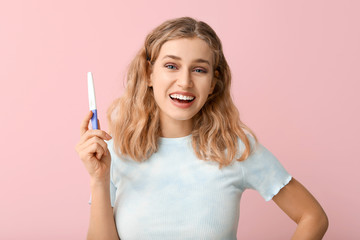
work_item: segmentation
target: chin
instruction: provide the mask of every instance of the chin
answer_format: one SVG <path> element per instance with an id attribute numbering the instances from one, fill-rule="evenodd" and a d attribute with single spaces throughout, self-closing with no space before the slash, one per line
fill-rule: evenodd
<path id="1" fill-rule="evenodd" d="M 183 114 L 175 115 L 167 115 L 171 118 L 175 120 L 182 121 L 184 121 L 192 119 L 196 114 L 187 114 L 181 113 Z"/>
<path id="2" fill-rule="evenodd" d="M 183 116 L 181 117 L 171 117 L 174 119 L 180 121 L 186 121 L 192 119 L 193 116 L 189 117 L 185 117 Z"/>

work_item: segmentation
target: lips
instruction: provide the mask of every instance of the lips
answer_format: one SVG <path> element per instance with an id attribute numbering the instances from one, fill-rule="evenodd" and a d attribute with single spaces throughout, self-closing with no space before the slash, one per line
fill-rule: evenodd
<path id="1" fill-rule="evenodd" d="M 195 96 L 192 100 L 186 100 L 170 97 L 172 96 L 169 96 L 172 100 L 178 102 L 182 103 L 186 103 L 191 102 L 195 100 Z"/>
<path id="2" fill-rule="evenodd" d="M 177 94 L 185 96 L 190 96 L 195 97 L 195 95 L 189 92 L 188 92 L 176 91 L 178 92 L 173 92 L 169 94 L 169 96 L 173 94 Z"/>
<path id="3" fill-rule="evenodd" d="M 180 100 L 179 100 L 175 98 L 173 100 L 169 95 L 169 98 L 172 104 L 174 104 L 176 107 L 181 108 L 183 109 L 188 108 L 194 103 L 195 97 L 192 101 Z"/>

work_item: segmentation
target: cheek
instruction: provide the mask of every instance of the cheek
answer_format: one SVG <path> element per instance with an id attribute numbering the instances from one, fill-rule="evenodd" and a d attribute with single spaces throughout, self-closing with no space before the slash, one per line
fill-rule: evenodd
<path id="1" fill-rule="evenodd" d="M 164 74 L 160 75 L 157 75 L 157 77 L 153 79 L 153 88 L 154 94 L 160 97 L 166 96 L 167 92 L 169 89 L 172 83 L 172 81 L 169 77 Z"/>
<path id="2" fill-rule="evenodd" d="M 210 90 L 210 86 L 207 85 L 203 87 L 200 96 L 201 94 L 201 103 L 204 104 L 205 104 L 205 103 L 207 100 L 209 96 Z"/>
<path id="3" fill-rule="evenodd" d="M 163 97 L 163 94 L 162 94 L 160 89 L 158 88 L 154 88 L 154 95 L 155 99 L 157 102 L 161 102 L 161 98 Z"/>
<path id="4" fill-rule="evenodd" d="M 203 84 L 202 87 L 201 85 L 199 89 L 201 89 L 201 96 L 205 96 L 207 97 L 210 91 L 210 87 L 211 87 L 210 85 L 206 83 L 207 84 Z"/>
<path id="5" fill-rule="evenodd" d="M 157 83 L 157 84 L 153 86 L 154 95 L 155 101 L 156 101 L 158 105 L 163 105 L 165 101 L 167 96 L 166 93 L 167 93 L 166 90 L 163 85 Z"/>

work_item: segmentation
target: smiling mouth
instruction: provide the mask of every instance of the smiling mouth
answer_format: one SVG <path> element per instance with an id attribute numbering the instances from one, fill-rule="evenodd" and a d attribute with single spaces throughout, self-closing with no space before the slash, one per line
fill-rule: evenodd
<path id="1" fill-rule="evenodd" d="M 175 98 L 173 98 L 170 96 L 169 96 L 173 101 L 181 103 L 189 103 L 195 100 L 197 98 L 195 97 L 191 100 L 183 100 Z"/>

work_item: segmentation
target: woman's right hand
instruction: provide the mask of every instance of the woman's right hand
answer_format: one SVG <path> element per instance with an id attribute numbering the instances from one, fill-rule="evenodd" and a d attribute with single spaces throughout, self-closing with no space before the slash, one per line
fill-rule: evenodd
<path id="1" fill-rule="evenodd" d="M 104 140 L 110 140 L 111 136 L 104 131 L 100 130 L 100 123 L 98 119 L 98 123 L 99 129 L 88 129 L 89 122 L 93 114 L 91 110 L 89 112 L 81 124 L 80 131 L 80 135 L 81 137 L 75 148 L 82 161 L 90 175 L 92 182 L 102 182 L 110 180 L 110 174 L 111 156 L 106 143 Z"/>

